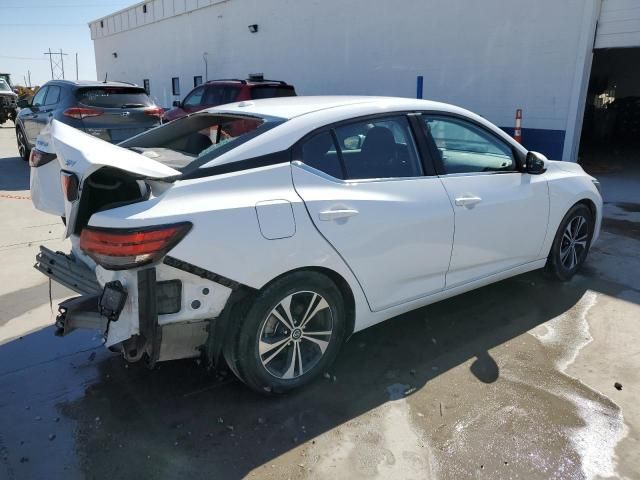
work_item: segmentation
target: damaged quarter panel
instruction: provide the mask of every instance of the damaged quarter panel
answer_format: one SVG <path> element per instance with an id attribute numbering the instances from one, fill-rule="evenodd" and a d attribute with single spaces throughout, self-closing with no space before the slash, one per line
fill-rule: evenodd
<path id="1" fill-rule="evenodd" d="M 353 288 L 358 282 L 338 254 L 317 232 L 310 219 L 304 204 L 293 188 L 290 162 L 195 179 L 177 181 L 161 195 L 146 201 L 95 213 L 88 222 L 90 226 L 110 228 L 132 228 L 189 221 L 194 227 L 168 255 L 255 289 L 259 289 L 280 275 L 293 270 L 308 267 L 323 267 L 338 273 L 352 286 L 356 307 L 362 315 L 369 310 L 361 289 Z M 288 215 L 274 217 L 272 209 L 286 210 Z M 356 322 L 363 317 L 356 315 Z"/>

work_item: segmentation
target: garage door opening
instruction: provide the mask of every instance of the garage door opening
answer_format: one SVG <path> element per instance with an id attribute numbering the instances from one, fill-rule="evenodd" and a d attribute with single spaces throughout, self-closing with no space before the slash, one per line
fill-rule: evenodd
<path id="1" fill-rule="evenodd" d="M 598 49 L 594 55 L 586 103 L 579 153 L 579 161 L 585 170 L 593 175 L 622 173 L 626 176 L 633 176 L 640 182 L 640 48 Z"/>

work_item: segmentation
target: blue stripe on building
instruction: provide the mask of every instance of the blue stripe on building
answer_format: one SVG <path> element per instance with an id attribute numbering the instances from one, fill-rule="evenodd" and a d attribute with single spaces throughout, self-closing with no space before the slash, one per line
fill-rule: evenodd
<path id="1" fill-rule="evenodd" d="M 562 130 L 535 129 L 530 128 L 522 128 L 522 145 L 529 150 L 537 151 L 543 154 L 552 160 L 562 160 L 563 151 L 566 132 Z M 514 132 L 514 127 L 499 127 L 512 137 Z"/>

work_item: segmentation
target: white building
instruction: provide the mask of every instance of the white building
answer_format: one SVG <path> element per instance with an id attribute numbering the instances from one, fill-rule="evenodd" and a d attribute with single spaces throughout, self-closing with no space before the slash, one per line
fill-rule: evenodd
<path id="1" fill-rule="evenodd" d="M 595 49 L 628 48 L 618 60 L 603 59 L 634 79 L 629 95 L 640 96 L 640 63 L 628 59 L 639 52 L 628 47 L 640 47 L 640 1 L 636 0 L 396 0 L 149 0 L 89 23 L 94 42 L 98 77 L 148 84 L 152 96 L 165 107 L 175 99 L 183 98 L 194 85 L 195 77 L 222 78 L 244 78 L 254 71 L 295 85 L 298 94 L 367 94 L 415 97 L 418 76 L 424 76 L 424 97 L 456 104 L 477 112 L 507 130 L 513 128 L 516 108 L 524 109 L 523 144 L 557 159 L 576 160 Z M 178 76 L 181 95 L 173 96 L 171 80 Z M 602 93 L 601 89 L 590 94 L 589 103 Z"/>

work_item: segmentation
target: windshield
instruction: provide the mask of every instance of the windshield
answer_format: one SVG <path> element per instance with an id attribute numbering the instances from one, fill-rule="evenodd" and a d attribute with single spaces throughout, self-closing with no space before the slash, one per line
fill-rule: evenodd
<path id="1" fill-rule="evenodd" d="M 12 91 L 10 87 L 6 81 L 4 79 L 0 78 L 0 91 Z"/>
<path id="2" fill-rule="evenodd" d="M 77 91 L 76 95 L 79 102 L 87 106 L 105 108 L 129 108 L 153 106 L 153 102 L 142 88 L 118 87 L 92 87 L 90 88 L 82 88 Z"/>
<path id="3" fill-rule="evenodd" d="M 129 148 L 141 154 L 180 171 L 183 173 L 190 172 L 210 162 L 220 156 L 283 122 L 284 120 L 244 115 L 225 115 L 210 113 L 200 113 L 173 121 L 163 126 L 148 131 L 120 144 L 123 148 Z"/>

